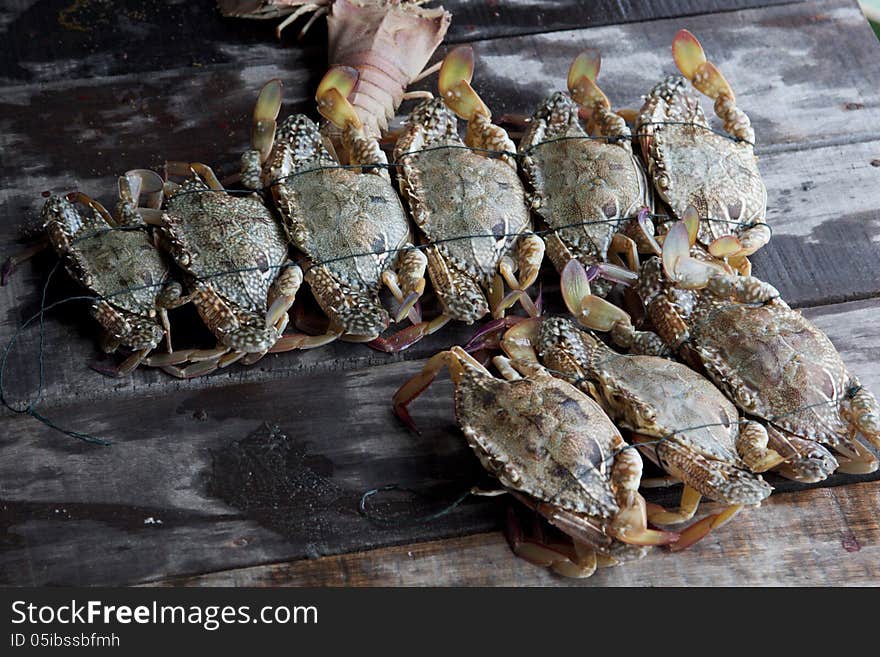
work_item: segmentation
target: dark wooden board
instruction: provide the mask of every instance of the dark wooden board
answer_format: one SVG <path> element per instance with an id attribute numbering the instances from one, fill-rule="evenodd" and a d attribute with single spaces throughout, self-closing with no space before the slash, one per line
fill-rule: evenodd
<path id="1" fill-rule="evenodd" d="M 0 7 L 0 39 L 4 45 L 0 55 L 0 83 L 45 82 L 74 78 L 156 72 L 178 67 L 249 63 L 253 66 L 276 62 L 303 49 L 307 57 L 318 65 L 326 60 L 326 26 L 320 20 L 300 43 L 296 36 L 305 19 L 287 30 L 278 42 L 273 33 L 278 20 L 247 20 L 221 17 L 213 0 L 191 0 L 171 3 L 160 0 L 125 0 L 110 2 L 102 0 L 9 0 Z M 505 0 L 474 1 L 450 0 L 442 4 L 455 16 L 446 37 L 448 44 L 508 36 L 716 12 L 786 3 L 792 0 L 665 0 L 646 2 L 627 0 L 601 0 L 590 2 L 567 0 L 540 3 Z"/>
<path id="2" fill-rule="evenodd" d="M 564 579 L 515 557 L 499 532 L 302 561 L 264 565 L 191 577 L 157 581 L 153 585 L 178 586 L 665 586 L 876 586 L 880 578 L 880 524 L 877 517 L 878 492 L 875 483 L 843 487 L 817 489 L 794 494 L 775 495 L 759 509 L 743 513 L 693 547 L 679 554 L 656 549 L 641 560 L 611 569 L 601 569 L 587 580 Z"/>
<path id="3" fill-rule="evenodd" d="M 776 230 L 772 244 L 754 258 L 756 272 L 775 283 L 790 302 L 799 306 L 870 297 L 880 292 L 880 265 L 876 203 L 865 191 L 878 186 L 880 142 L 875 139 L 875 126 L 880 124 L 880 73 L 868 62 L 880 53 L 876 40 L 856 7 L 828 1 L 814 5 L 798 4 L 723 14 L 723 29 L 718 15 L 692 17 L 686 23 L 715 48 L 713 56 L 740 90 L 740 103 L 752 113 L 760 138 L 761 164 L 770 192 L 769 219 Z M 0 106 L 5 128 L 0 134 L 0 256 L 19 249 L 23 226 L 36 220 L 43 190 L 82 189 L 109 201 L 115 174 L 130 167 L 155 166 L 167 159 L 202 159 L 230 172 L 248 138 L 247 114 L 262 81 L 278 75 L 286 80 L 290 111 L 304 109 L 321 67 L 296 48 L 289 58 L 277 64 L 175 68 L 143 78 L 133 75 L 6 88 Z M 620 105 L 634 105 L 640 94 L 672 67 L 667 55 L 669 40 L 682 21 L 663 20 L 484 41 L 479 44 L 480 67 L 475 82 L 499 114 L 529 111 L 539 99 L 561 84 L 569 61 L 580 48 L 593 44 L 608 53 L 601 76 L 607 91 Z M 177 391 L 387 363 L 391 359 L 359 345 L 336 345 L 314 352 L 270 357 L 254 368 L 233 367 L 215 376 L 182 384 L 154 372 L 140 371 L 125 381 L 107 380 L 82 366 L 97 356 L 93 324 L 82 305 L 61 307 L 46 322 L 46 400 L 84 400 Z M 23 266 L 0 295 L 6 313 L 0 320 L 0 343 L 5 344 L 20 322 L 39 308 L 39 292 L 55 260 L 49 254 Z M 9 363 L 16 400 L 35 388 L 37 331 L 26 332 Z M 461 326 L 447 328 L 399 358 L 419 358 L 466 338 L 474 329 Z M 53 299 L 79 292 L 62 273 L 52 288 Z M 847 33 L 847 57 L 826 47 L 841 33 Z"/>
<path id="4" fill-rule="evenodd" d="M 480 480 L 480 468 L 453 423 L 449 380 L 438 381 L 411 409 L 424 434 L 415 437 L 392 416 L 389 399 L 398 385 L 421 368 L 420 362 L 404 362 L 346 372 L 330 372 L 280 380 L 52 408 L 47 413 L 60 424 L 115 440 L 111 447 L 89 446 L 53 431 L 27 417 L 6 421 L 0 449 L 0 583 L 127 583 L 461 535 L 498 528 L 502 520 L 503 500 L 472 498 L 447 515 L 429 522 L 410 522 L 435 511 Z M 876 320 L 880 299 L 806 311 L 830 336 L 865 386 L 880 390 L 880 370 L 874 358 L 880 333 Z M 395 522 L 376 524 L 357 513 L 358 500 L 367 490 L 391 484 L 408 487 L 425 495 L 389 493 L 370 508 Z M 675 490 L 650 492 L 653 500 L 673 502 Z M 803 487 L 779 480 L 779 491 Z M 838 477 L 825 484 L 858 480 Z M 278 425 L 280 433 L 263 428 Z"/>

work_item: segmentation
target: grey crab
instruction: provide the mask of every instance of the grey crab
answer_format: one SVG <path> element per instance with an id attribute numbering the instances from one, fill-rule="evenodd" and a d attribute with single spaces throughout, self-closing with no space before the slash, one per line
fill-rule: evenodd
<path id="1" fill-rule="evenodd" d="M 533 232 L 523 186 L 518 176 L 513 142 L 502 128 L 491 123 L 491 113 L 469 84 L 473 71 L 473 51 L 468 47 L 458 47 L 443 60 L 439 78 L 440 97 L 421 103 L 412 113 L 394 149 L 394 158 L 400 165 L 398 178 L 402 195 L 407 201 L 414 220 L 427 240 L 426 249 L 430 279 L 442 307 L 442 315 L 418 326 L 422 335 L 435 331 L 452 319 L 471 323 L 491 312 L 496 319 L 519 300 L 529 309 L 532 303 L 524 291 L 537 279 L 544 252 L 544 241 Z M 464 141 L 459 137 L 456 114 L 467 121 L 467 131 Z M 505 281 L 513 291 L 504 295 Z"/>
<path id="2" fill-rule="evenodd" d="M 659 334 L 660 344 L 706 374 L 742 412 L 766 426 L 770 447 L 786 460 L 773 468 L 785 477 L 804 482 L 821 481 L 837 469 L 850 473 L 873 473 L 880 465 L 876 456 L 857 439 L 859 435 L 880 448 L 880 404 L 847 369 L 831 341 L 807 319 L 787 305 L 773 286 L 752 276 L 739 275 L 695 244 L 699 218 L 691 208 L 688 221 L 675 223 L 663 240 L 663 256 L 643 262 L 637 287 L 656 335 L 645 340 L 646 332 L 634 331 L 628 314 L 595 296 L 586 301 L 577 317 L 579 323 L 597 330 L 610 330 L 618 344 L 656 347 Z"/>
<path id="3" fill-rule="evenodd" d="M 97 201 L 79 191 L 65 196 L 50 195 L 43 207 L 41 217 L 51 245 L 63 260 L 66 269 L 74 279 L 97 295 L 90 311 L 104 330 L 102 345 L 107 354 L 122 346 L 134 351 L 117 367 L 109 368 L 93 363 L 93 369 L 110 376 L 124 376 L 136 369 L 165 338 L 168 351 L 172 348 L 167 310 L 187 303 L 180 284 L 172 278 L 170 264 L 156 246 L 143 217 L 156 211 L 161 201 L 162 180 L 146 171 L 133 171 L 119 178 L 119 201 L 115 217 Z M 138 202 L 144 192 L 153 199 L 147 208 L 138 208 Z"/>
<path id="4" fill-rule="evenodd" d="M 672 49 L 674 59 L 683 76 L 670 76 L 651 89 L 637 117 L 635 128 L 640 140 L 641 150 L 658 196 L 670 207 L 674 218 L 681 219 L 688 206 L 696 208 L 701 218 L 697 240 L 714 256 L 726 259 L 742 273 L 748 274 L 750 269 L 747 257 L 765 245 L 772 235 L 766 222 L 767 192 L 759 171 L 754 150 L 755 133 L 746 114 L 737 107 L 734 92 L 719 70 L 708 60 L 698 40 L 685 29 L 675 34 Z M 698 90 L 714 100 L 714 111 L 723 122 L 725 134 L 719 134 L 711 129 L 697 97 L 690 92 L 688 81 Z"/>
<path id="5" fill-rule="evenodd" d="M 536 362 L 511 361 L 499 355 L 493 360 L 503 378 L 496 377 L 459 346 L 432 356 L 419 374 L 403 384 L 393 397 L 395 412 L 411 429 L 415 427 L 406 406 L 426 389 L 444 366 L 449 369 L 454 385 L 456 420 L 482 465 L 501 483 L 503 490 L 538 513 L 574 540 L 574 550 L 556 550 L 531 542 L 522 542 L 518 533 L 511 547 L 524 558 L 569 576 L 586 577 L 593 573 L 599 560 L 605 563 L 643 556 L 645 546 L 668 544 L 680 538 L 676 533 L 648 529 L 645 502 L 638 491 L 643 463 L 637 451 L 628 448 L 617 428 L 594 400 L 572 385 L 552 375 Z"/>
<path id="6" fill-rule="evenodd" d="M 210 168 L 200 163 L 169 163 L 169 172 L 191 176 L 180 185 L 167 184 L 169 191 L 160 224 L 167 248 L 177 264 L 192 278 L 192 300 L 205 324 L 217 338 L 218 344 L 214 349 L 186 349 L 151 358 L 146 362 L 180 378 L 200 376 L 243 359 L 247 365 L 255 362 L 277 343 L 288 321 L 288 312 L 302 275 L 289 260 L 286 240 L 281 227 L 260 199 L 253 196 L 237 197 L 226 192 Z"/>
<path id="7" fill-rule="evenodd" d="M 425 289 L 426 256 L 414 246 L 407 217 L 387 170 L 387 160 L 376 139 L 368 135 L 346 97 L 357 81 L 356 71 L 339 67 L 329 70 L 319 86 L 316 96 L 320 113 L 342 130 L 343 145 L 349 154 L 348 164 L 342 165 L 327 148 L 317 125 L 304 115 L 291 116 L 281 124 L 276 133 L 274 121 L 280 107 L 280 82 L 272 81 L 264 88 L 255 111 L 254 148 L 245 158 L 243 177 L 252 187 L 262 183 L 269 188 L 293 245 L 305 254 L 304 278 L 330 324 L 323 335 L 290 334 L 283 337 L 272 351 L 318 347 L 336 339 L 367 342 L 390 351 L 401 349 L 413 342 L 405 340 L 387 341 L 379 337 L 392 321 L 378 294 L 384 284 L 399 303 L 395 321 L 418 315 L 412 310 Z"/>
<path id="8" fill-rule="evenodd" d="M 528 129 L 519 146 L 523 173 L 530 190 L 531 205 L 549 229 L 544 238 L 550 259 L 560 275 L 569 261 L 576 259 L 587 267 L 608 262 L 626 265 L 633 271 L 638 269 L 638 242 L 660 253 L 653 239 L 653 226 L 641 209 L 652 207 L 651 188 L 640 160 L 633 152 L 631 132 L 623 118 L 613 112 L 607 98 L 595 83 L 600 64 L 599 55 L 592 51 L 585 51 L 577 56 L 570 66 L 568 77 L 569 95 L 557 92 L 544 101 L 533 115 Z M 607 279 L 597 279 L 593 292 L 605 297 L 610 288 Z M 579 115 L 579 105 L 590 113 L 590 134 L 585 130 Z"/>
<path id="9" fill-rule="evenodd" d="M 616 353 L 590 333 L 578 328 L 572 320 L 560 317 L 546 317 L 524 321 L 505 332 L 500 345 L 513 362 L 541 362 L 552 374 L 565 378 L 598 401 L 618 427 L 628 430 L 643 454 L 674 478 L 684 483 L 680 508 L 673 512 L 649 504 L 648 520 L 659 525 L 679 523 L 692 519 L 697 510 L 702 495 L 729 506 L 720 513 L 708 516 L 687 528 L 671 549 L 679 550 L 689 546 L 734 516 L 745 506 L 757 506 L 772 493 L 772 487 L 758 474 L 782 463 L 782 457 L 768 446 L 768 433 L 760 423 L 743 419 L 736 406 L 707 379 L 686 365 L 670 359 L 649 355 Z"/>

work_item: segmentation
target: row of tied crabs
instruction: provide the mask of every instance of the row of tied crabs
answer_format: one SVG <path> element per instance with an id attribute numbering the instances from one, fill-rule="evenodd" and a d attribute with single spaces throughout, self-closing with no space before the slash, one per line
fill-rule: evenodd
<path id="1" fill-rule="evenodd" d="M 105 348 L 129 347 L 134 353 L 110 374 L 126 374 L 143 362 L 182 377 L 199 376 L 239 360 L 251 364 L 268 352 L 317 347 L 336 339 L 367 342 L 390 351 L 404 348 L 453 319 L 471 323 L 490 313 L 494 319 L 477 341 L 504 351 L 493 359 L 499 378 L 461 346 L 437 354 L 394 397 L 395 413 L 412 426 L 407 407 L 445 366 L 452 372 L 457 420 L 481 462 L 509 492 L 574 540 L 549 544 L 516 532 L 511 543 L 522 556 L 567 575 L 587 576 L 598 566 L 642 555 L 649 545 L 687 547 L 746 506 L 757 506 L 772 490 L 759 474 L 771 470 L 794 480 L 816 483 L 836 470 L 864 474 L 879 469 L 877 456 L 858 437 L 880 448 L 880 406 L 847 369 L 828 337 L 784 302 L 774 287 L 750 275 L 748 256 L 767 243 L 766 194 L 753 150 L 754 133 L 730 86 L 692 34 L 682 29 L 673 40 L 673 57 L 682 75 L 665 79 L 649 92 L 631 130 L 597 85 L 599 56 L 582 52 L 568 70 L 568 93 L 554 93 L 534 113 L 518 149 L 471 86 L 474 54 L 466 47 L 450 51 L 439 72 L 439 95 L 416 106 L 395 145 L 392 165 L 346 100 L 358 82 L 354 69 L 331 68 L 316 91 L 318 110 L 330 123 L 324 131 L 302 114 L 275 125 L 281 104 L 281 83 L 268 82 L 255 105 L 251 150 L 242 157 L 241 181 L 251 189 L 267 192 L 281 224 L 260 197 L 228 194 L 205 164 L 169 165 L 168 174 L 187 178 L 178 185 L 144 169 L 123 175 L 115 217 L 82 192 L 48 198 L 43 211 L 47 232 L 71 274 L 97 295 L 93 311 L 105 331 Z M 167 309 L 192 301 L 218 341 L 216 349 L 172 350 Z M 562 295 L 573 319 L 542 316 L 525 291 L 537 280 L 545 251 L 561 276 Z M 684 486 L 679 510 L 648 505 L 640 494 L 643 454 Z M 304 280 L 330 323 L 322 335 L 285 333 L 290 308 Z M 625 311 L 604 298 L 618 282 L 631 286 L 645 309 L 639 329 Z M 685 522 L 694 516 L 702 495 L 728 506 L 677 533 L 648 528 Z M 426 271 L 443 311 L 436 319 L 422 320 L 418 301 L 425 290 Z M 392 321 L 379 296 L 384 285 L 396 299 L 395 321 L 412 323 L 387 339 L 380 336 Z M 725 132 L 712 130 L 690 85 L 711 98 Z M 163 252 L 169 253 L 188 283 L 188 290 L 173 280 Z M 674 220 L 654 224 L 645 210 L 657 204 Z M 401 196 L 424 239 L 415 244 Z M 503 317 L 518 302 L 531 317 Z M 459 136 L 457 115 L 468 123 L 464 141 Z M 611 348 L 596 335 L 605 333 L 625 354 Z M 291 261 L 288 239 L 304 257 Z M 165 338 L 168 353 L 151 353 Z"/>

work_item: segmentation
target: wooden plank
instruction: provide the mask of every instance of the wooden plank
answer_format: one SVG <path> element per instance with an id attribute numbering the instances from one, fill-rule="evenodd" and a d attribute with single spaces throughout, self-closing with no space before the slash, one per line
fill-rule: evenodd
<path id="1" fill-rule="evenodd" d="M 185 3 L 133 0 L 123 0 L 110 3 L 94 0 L 74 2 L 55 0 L 13 0 L 0 7 L 0 33 L 6 46 L 0 58 L 0 83 L 35 82 L 162 71 L 171 66 L 200 67 L 249 62 L 253 65 L 263 65 L 289 57 L 293 51 L 304 49 L 310 59 L 318 63 L 326 58 L 326 28 L 320 20 L 300 43 L 296 36 L 304 21 L 286 31 L 280 43 L 273 34 L 277 20 L 259 21 L 224 19 L 215 8 L 215 0 L 191 0 Z M 442 3 L 454 16 L 446 41 L 452 43 L 576 28 L 726 11 L 785 3 L 791 0 L 662 0 L 648 3 L 629 0 L 602 0 L 585 4 L 571 0 L 540 3 L 516 1 L 477 3 L 464 0 L 448 0 Z"/>
<path id="2" fill-rule="evenodd" d="M 30 418 L 5 419 L 0 445 L 0 538 L 0 584 L 96 584 L 129 583 L 468 534 L 498 528 L 504 506 L 498 499 L 469 499 L 451 513 L 430 522 L 412 521 L 437 511 L 481 479 L 482 471 L 453 423 L 449 380 L 440 380 L 411 409 L 424 434 L 416 438 L 392 417 L 389 400 L 395 389 L 421 366 L 421 362 L 403 362 L 363 369 L 162 395 L 58 406 L 45 412 L 60 424 L 115 440 L 107 449 L 85 444 L 54 432 Z M 880 391 L 880 370 L 875 357 L 880 328 L 875 320 L 880 298 L 807 311 L 831 337 L 856 375 L 871 389 Z M 357 513 L 358 502 L 366 490 L 394 483 L 425 494 L 388 493 L 369 508 L 394 521 L 377 524 Z M 265 423 L 280 427 L 280 434 L 263 429 Z M 664 492 L 661 503 L 676 493 Z"/>
<path id="3" fill-rule="evenodd" d="M 880 524 L 877 519 L 878 485 L 862 484 L 839 488 L 828 488 L 774 496 L 759 509 L 743 513 L 690 549 L 676 554 L 656 549 L 641 560 L 610 569 L 601 569 L 587 580 L 564 579 L 515 557 L 499 532 L 400 546 L 306 561 L 264 565 L 152 583 L 161 586 L 560 586 L 876 586 L 880 574 Z"/>
<path id="4" fill-rule="evenodd" d="M 880 169 L 870 163 L 880 156 L 880 141 L 871 142 L 813 149 L 808 157 L 798 152 L 773 153 L 761 161 L 770 196 L 769 220 L 774 229 L 773 241 L 753 258 L 755 273 L 774 283 L 790 303 L 801 306 L 880 295 L 880 218 L 872 196 L 863 192 L 880 184 Z M 161 373 L 143 368 L 124 380 L 109 379 L 86 368 L 86 363 L 101 357 L 96 341 L 97 326 L 87 315 L 87 305 L 80 302 L 59 308 L 46 318 L 44 361 L 47 378 L 43 398 L 50 404 L 60 400 L 92 400 L 156 394 L 177 394 L 230 383 L 279 379 L 322 371 L 346 370 L 403 360 L 420 359 L 456 343 L 466 342 L 477 328 L 459 324 L 449 326 L 396 357 L 376 352 L 363 345 L 338 343 L 316 350 L 267 356 L 255 368 L 236 365 L 215 375 L 181 383 Z M 40 291 L 56 259 L 47 253 L 36 264 L 23 266 L 9 286 L 0 289 L 0 302 L 10 309 L 0 321 L 0 345 L 4 346 L 22 321 L 39 310 Z M 24 332 L 7 368 L 14 378 L 5 382 L 11 399 L 20 400 L 36 391 L 39 351 L 37 325 Z M 194 343 L 213 346 L 211 336 L 191 329 L 201 322 L 192 310 L 173 313 L 178 346 Z M 52 286 L 51 300 L 80 293 L 61 271 Z M 557 276 L 547 267 L 544 277 L 547 301 L 561 309 L 555 292 Z"/>

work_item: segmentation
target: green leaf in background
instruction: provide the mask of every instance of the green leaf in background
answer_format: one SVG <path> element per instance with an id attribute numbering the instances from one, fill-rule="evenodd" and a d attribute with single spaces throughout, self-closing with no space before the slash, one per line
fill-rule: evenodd
<path id="1" fill-rule="evenodd" d="M 859 0 L 859 3 L 863 12 L 868 19 L 870 24 L 880 40 L 880 0 Z"/>

